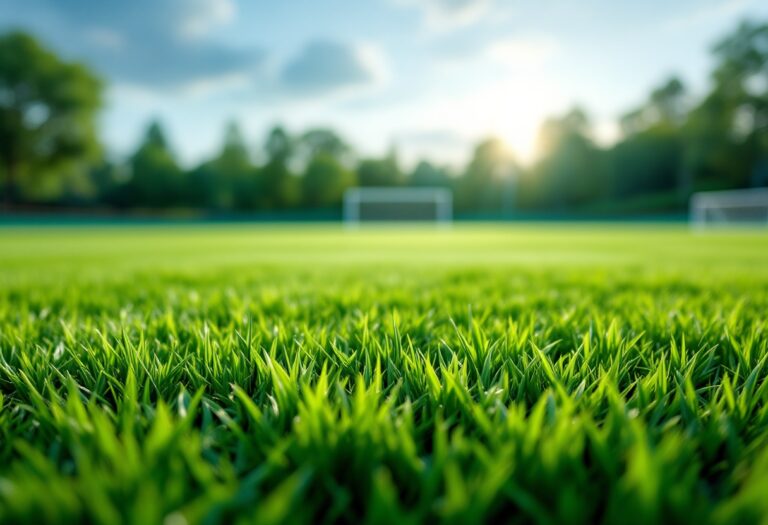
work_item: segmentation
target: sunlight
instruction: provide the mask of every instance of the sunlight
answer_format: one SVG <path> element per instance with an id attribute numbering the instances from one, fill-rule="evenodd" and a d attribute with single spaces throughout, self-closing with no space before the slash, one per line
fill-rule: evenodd
<path id="1" fill-rule="evenodd" d="M 526 79 L 525 83 L 517 79 L 509 79 L 484 91 L 482 97 L 478 97 L 480 113 L 485 116 L 483 124 L 485 129 L 489 130 L 505 142 L 520 162 L 527 164 L 535 160 L 537 138 L 540 127 L 546 116 L 556 112 L 563 106 L 562 98 L 552 89 L 550 84 L 540 79 Z"/>

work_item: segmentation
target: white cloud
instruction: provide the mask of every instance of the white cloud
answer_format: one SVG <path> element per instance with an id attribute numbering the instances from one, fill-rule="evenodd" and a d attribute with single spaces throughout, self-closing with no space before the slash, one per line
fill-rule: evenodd
<path id="1" fill-rule="evenodd" d="M 294 95 L 311 96 L 335 94 L 341 91 L 348 92 L 352 87 L 356 90 L 381 83 L 388 77 L 388 68 L 382 50 L 370 44 L 350 44 L 326 40 L 314 40 L 306 43 L 299 53 L 284 65 L 279 76 L 279 83 L 284 90 Z"/>
<path id="2" fill-rule="evenodd" d="M 236 13 L 236 5 L 230 0 L 187 0 L 187 10 L 183 12 L 184 16 L 180 21 L 179 30 L 181 35 L 188 38 L 196 38 L 204 36 L 218 26 L 225 25 L 233 20 Z"/>
<path id="3" fill-rule="evenodd" d="M 388 83 L 391 77 L 391 69 L 386 55 L 380 47 L 371 43 L 362 43 L 356 46 L 355 51 L 361 63 L 365 64 L 367 69 L 371 73 L 373 81 L 378 85 L 382 85 Z"/>
<path id="4" fill-rule="evenodd" d="M 497 63 L 512 68 L 538 66 L 545 63 L 554 57 L 559 51 L 559 44 L 555 38 L 547 36 L 522 36 L 499 40 L 490 44 L 486 50 L 487 57 Z"/>
<path id="5" fill-rule="evenodd" d="M 471 25 L 485 18 L 493 4 L 495 0 L 390 0 L 396 5 L 422 10 L 427 29 L 441 31 L 454 29 Z"/>
<path id="6" fill-rule="evenodd" d="M 114 2 L 86 0 L 9 0 L 13 5 L 6 22 L 45 35 L 47 41 L 69 54 L 85 61 L 114 82 L 135 84 L 150 88 L 177 88 L 201 81 L 209 82 L 214 77 L 229 78 L 237 74 L 251 74 L 259 71 L 266 55 L 262 49 L 232 47 L 215 38 L 213 30 L 229 23 L 234 19 L 236 8 L 234 0 L 135 0 Z"/>
<path id="7" fill-rule="evenodd" d="M 441 55 L 432 64 L 434 72 L 447 75 L 466 75 L 469 70 L 477 72 L 492 71 L 497 74 L 502 73 L 540 70 L 551 66 L 551 62 L 558 58 L 562 50 L 560 42 L 552 36 L 543 34 L 533 34 L 504 38 L 495 40 L 474 51 L 467 50 Z"/>

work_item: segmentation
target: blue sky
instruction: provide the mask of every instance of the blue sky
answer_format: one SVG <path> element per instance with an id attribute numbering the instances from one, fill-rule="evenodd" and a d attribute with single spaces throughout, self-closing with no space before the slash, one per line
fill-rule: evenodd
<path id="1" fill-rule="evenodd" d="M 294 132 L 317 125 L 335 127 L 362 155 L 380 155 L 395 145 L 406 163 L 422 156 L 441 163 L 459 164 L 467 158 L 475 141 L 490 135 L 500 136 L 524 162 L 534 157 L 536 132 L 542 119 L 579 104 L 591 115 L 597 141 L 609 142 L 616 137 L 616 117 L 640 103 L 651 89 L 673 74 L 679 74 L 694 94 L 706 90 L 711 44 L 746 16 L 768 19 L 768 3 L 752 0 L 605 1 L 415 0 L 98 0 L 0 0 L 0 26 L 27 28 L 65 56 L 90 63 L 110 82 L 101 130 L 111 153 L 119 157 L 135 148 L 149 119 L 157 116 L 165 124 L 175 150 L 185 163 L 192 164 L 217 150 L 225 121 L 238 120 L 252 145 L 260 144 L 268 127 L 281 122 Z"/>

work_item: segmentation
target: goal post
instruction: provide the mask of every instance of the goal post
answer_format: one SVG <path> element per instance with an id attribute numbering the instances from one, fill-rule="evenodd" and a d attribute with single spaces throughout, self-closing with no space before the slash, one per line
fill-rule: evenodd
<path id="1" fill-rule="evenodd" d="M 746 225 L 761 226 L 768 226 L 768 188 L 755 188 L 751 189 L 702 192 L 691 195 L 689 215 L 691 225 L 698 228 L 713 226 Z"/>
<path id="2" fill-rule="evenodd" d="M 348 225 L 358 225 L 365 222 L 433 222 L 439 225 L 445 225 L 451 223 L 453 216 L 453 197 L 450 189 L 439 187 L 394 188 L 390 187 L 355 187 L 347 190 L 344 195 L 343 214 L 344 222 Z"/>

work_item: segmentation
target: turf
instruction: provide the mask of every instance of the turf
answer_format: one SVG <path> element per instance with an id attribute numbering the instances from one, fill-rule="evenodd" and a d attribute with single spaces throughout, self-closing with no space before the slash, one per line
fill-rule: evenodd
<path id="1" fill-rule="evenodd" d="M 448 230 L 374 228 L 352 231 L 326 226 L 29 227 L 0 229 L 0 523 L 411 523 L 426 522 L 593 523 L 767 523 L 768 517 L 768 234 L 759 231 L 691 232 L 681 226 L 557 225 L 456 227 Z"/>

